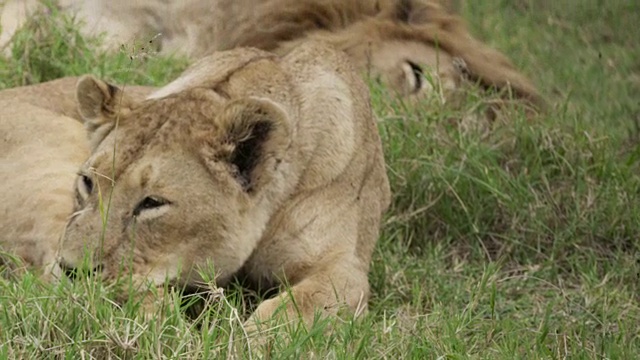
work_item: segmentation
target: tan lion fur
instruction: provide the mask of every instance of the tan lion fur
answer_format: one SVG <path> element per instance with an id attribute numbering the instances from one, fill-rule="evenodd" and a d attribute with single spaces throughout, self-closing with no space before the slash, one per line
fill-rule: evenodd
<path id="1" fill-rule="evenodd" d="M 294 49 L 282 58 L 254 49 L 239 49 L 216 53 L 199 61 L 178 78 L 124 114 L 117 114 L 117 92 L 104 91 L 111 87 L 90 76 L 78 82 L 79 107 L 91 133 L 92 154 L 82 166 L 76 185 L 76 209 L 67 226 L 61 250 L 61 268 L 73 274 L 88 253 L 93 267 L 107 280 L 114 281 L 121 271 L 130 271 L 135 284 L 204 286 L 198 269 L 213 265 L 217 284 L 223 287 L 237 273 L 266 288 L 290 283 L 292 302 L 287 291 L 261 303 L 249 320 L 250 329 L 272 317 L 281 303 L 286 303 L 283 316 L 297 318 L 297 309 L 308 324 L 316 311 L 330 315 L 343 306 L 356 313 L 366 307 L 369 291 L 367 275 L 382 216 L 391 199 L 378 130 L 371 112 L 367 89 L 344 54 L 321 44 L 311 43 Z M 103 224 L 98 205 L 101 199 L 111 199 L 103 240 L 99 238 Z M 115 118 L 119 118 L 118 131 L 114 131 Z"/>
<path id="2" fill-rule="evenodd" d="M 36 85 L 21 87 L 0 91 L 0 132 L 2 136 L 0 170 L 0 240 L 0 250 L 15 255 L 27 265 L 47 275 L 55 262 L 58 240 L 73 209 L 73 187 L 77 170 L 89 154 L 86 132 L 81 122 L 76 96 L 77 77 L 69 77 Z M 131 87 L 126 90 L 128 98 L 140 100 L 154 89 L 142 87 Z"/>
<path id="3" fill-rule="evenodd" d="M 81 123 L 73 119 L 25 102 L 0 100 L 0 133 L 4 134 L 0 150 L 2 158 L 0 162 L 0 198 L 0 248 L 4 251 L 16 255 L 28 265 L 31 265 L 47 274 L 55 263 L 58 240 L 73 208 L 73 184 L 78 166 L 87 157 L 86 134 Z"/>
<path id="4" fill-rule="evenodd" d="M 453 6 L 452 1 L 420 0 L 193 0 L 161 2 L 154 0 L 135 1 L 121 0 L 61 0 L 64 8 L 76 13 L 89 24 L 84 30 L 91 33 L 107 32 L 107 43 L 114 48 L 131 43 L 133 38 L 144 47 L 152 37 L 163 53 L 180 52 L 196 59 L 211 51 L 250 46 L 283 54 L 300 43 L 312 39 L 327 41 L 349 54 L 363 74 L 379 79 L 397 94 L 411 98 L 432 92 L 434 88 L 441 88 L 446 97 L 466 81 L 478 82 L 483 86 L 509 92 L 536 105 L 542 105 L 543 101 L 532 82 L 516 69 L 504 54 L 473 38 L 461 18 L 446 9 Z M 418 79 L 422 74 L 426 79 Z"/>

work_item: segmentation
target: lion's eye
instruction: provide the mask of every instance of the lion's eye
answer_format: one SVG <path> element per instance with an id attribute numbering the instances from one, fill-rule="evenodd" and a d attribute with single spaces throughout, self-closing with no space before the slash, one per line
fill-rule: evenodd
<path id="1" fill-rule="evenodd" d="M 144 211 L 158 208 L 163 206 L 169 204 L 169 201 L 158 197 L 149 196 L 144 198 L 136 207 L 133 212 L 133 215 L 137 217 Z"/>
<path id="2" fill-rule="evenodd" d="M 93 183 L 90 177 L 86 176 L 87 175 L 82 175 L 82 182 L 84 186 L 87 193 L 89 194 L 92 192 L 93 188 Z"/>
<path id="3" fill-rule="evenodd" d="M 92 180 L 89 176 L 80 173 L 77 187 L 77 191 L 76 195 L 78 200 L 81 202 L 85 199 L 92 193 L 94 185 Z"/>
<path id="4" fill-rule="evenodd" d="M 406 63 L 408 64 L 412 74 L 413 80 L 411 82 L 413 86 L 413 92 L 417 92 L 421 90 L 423 86 L 424 77 L 424 73 L 422 67 L 421 67 L 417 64 L 411 61 L 407 60 Z"/>

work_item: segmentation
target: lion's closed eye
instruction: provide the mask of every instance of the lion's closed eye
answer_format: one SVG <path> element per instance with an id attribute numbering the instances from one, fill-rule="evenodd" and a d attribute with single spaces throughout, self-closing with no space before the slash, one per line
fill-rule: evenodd
<path id="1" fill-rule="evenodd" d="M 78 192 L 82 200 L 86 199 L 93 191 L 94 185 L 93 181 L 90 176 L 80 173 L 78 178 L 77 189 Z"/>
<path id="2" fill-rule="evenodd" d="M 163 198 L 156 196 L 147 196 L 137 204 L 133 211 L 133 216 L 138 219 L 141 220 L 153 218 L 160 216 L 168 211 L 168 207 L 171 203 L 171 202 Z"/>
<path id="3" fill-rule="evenodd" d="M 416 93 L 423 89 L 424 83 L 424 72 L 421 66 L 411 61 L 407 60 L 403 67 L 403 71 L 405 72 L 405 76 L 407 80 L 410 85 L 411 92 Z"/>

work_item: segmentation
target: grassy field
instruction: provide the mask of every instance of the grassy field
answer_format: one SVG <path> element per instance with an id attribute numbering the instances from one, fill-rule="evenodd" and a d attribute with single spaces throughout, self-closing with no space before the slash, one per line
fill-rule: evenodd
<path id="1" fill-rule="evenodd" d="M 640 355 L 640 90 L 640 2 L 629 0 L 493 0 L 467 2 L 462 10 L 474 34 L 510 55 L 516 64 L 535 81 L 550 102 L 548 112 L 528 121 L 518 109 L 508 110 L 506 117 L 490 125 L 466 124 L 453 125 L 451 119 L 462 118 L 486 105 L 486 98 L 471 92 L 462 108 L 451 108 L 434 99 L 413 107 L 389 100 L 381 89 L 373 88 L 373 105 L 378 116 L 394 197 L 375 255 L 370 276 L 373 293 L 368 314 L 359 320 L 329 319 L 307 331 L 294 328 L 278 329 L 269 345 L 253 351 L 271 358 L 453 359 L 576 358 L 633 359 Z M 210 308 L 195 319 L 183 315 L 178 298 L 156 319 L 142 320 L 133 301 L 117 307 L 111 302 L 112 290 L 93 280 L 44 286 L 31 273 L 0 282 L 0 358 L 249 358 L 251 354 L 241 326 L 244 303 L 239 289 L 212 296 Z M 18 45 L 11 56 L 0 58 L 0 87 L 4 88 L 71 75 L 91 73 L 126 84 L 164 84 L 186 67 L 186 60 L 165 58 L 129 49 L 113 56 L 97 52 L 95 41 L 78 36 L 72 22 L 56 16 L 43 18 L 16 39 Z"/>

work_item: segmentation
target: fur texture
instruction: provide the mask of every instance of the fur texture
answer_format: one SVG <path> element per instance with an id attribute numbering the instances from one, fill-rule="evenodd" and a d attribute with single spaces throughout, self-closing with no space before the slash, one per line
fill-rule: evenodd
<path id="1" fill-rule="evenodd" d="M 56 260 L 56 252 L 59 237 L 73 208 L 73 194 L 71 186 L 76 176 L 77 167 L 88 154 L 85 132 L 81 124 L 73 119 L 33 105 L 26 102 L 20 102 L 0 100 L 0 132 L 4 138 L 0 150 L 2 158 L 0 162 L 0 198 L 0 249 L 16 255 L 28 265 L 32 265 L 41 270 L 46 274 L 50 272 Z"/>

